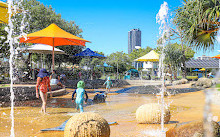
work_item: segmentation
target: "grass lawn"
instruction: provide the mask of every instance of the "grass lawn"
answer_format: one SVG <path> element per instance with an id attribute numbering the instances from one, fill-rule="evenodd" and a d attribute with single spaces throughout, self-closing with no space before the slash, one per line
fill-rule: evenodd
<path id="1" fill-rule="evenodd" d="M 0 88 L 6 87 L 10 87 L 10 85 L 8 84 L 0 84 Z"/>
<path id="2" fill-rule="evenodd" d="M 216 84 L 216 88 L 220 88 L 220 84 Z"/>

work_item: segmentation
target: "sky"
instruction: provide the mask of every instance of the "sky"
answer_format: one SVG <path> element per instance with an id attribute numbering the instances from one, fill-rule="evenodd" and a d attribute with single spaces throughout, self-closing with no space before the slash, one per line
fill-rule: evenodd
<path id="1" fill-rule="evenodd" d="M 128 31 L 132 29 L 139 28 L 142 33 L 142 48 L 146 48 L 148 46 L 154 48 L 158 45 L 155 45 L 159 35 L 159 26 L 156 22 L 156 15 L 160 8 L 161 4 L 163 4 L 164 0 L 38 0 L 45 5 L 52 6 L 56 13 L 60 13 L 63 19 L 70 21 L 74 21 L 83 31 L 82 35 L 84 39 L 91 41 L 92 43 L 85 44 L 87 45 L 85 46 L 93 50 L 103 52 L 107 55 L 117 51 L 122 51 L 126 53 L 128 52 Z M 182 0 L 165 0 L 168 4 L 170 16 L 177 7 L 182 5 Z M 212 56 L 220 53 L 216 50 L 220 50 L 216 47 L 214 51 L 206 51 L 205 53 L 202 51 L 196 51 L 195 56 L 207 55 Z M 215 46 L 218 47 L 218 45 Z"/>

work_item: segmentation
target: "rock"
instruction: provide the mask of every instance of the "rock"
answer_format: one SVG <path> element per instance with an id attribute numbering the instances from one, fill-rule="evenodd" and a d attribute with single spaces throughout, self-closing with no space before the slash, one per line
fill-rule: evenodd
<path id="1" fill-rule="evenodd" d="M 86 83 L 85 87 L 89 89 L 92 89 L 93 87 L 94 86 L 90 83 Z"/>
<path id="2" fill-rule="evenodd" d="M 183 78 L 183 79 L 175 81 L 173 81 L 173 85 L 176 85 L 185 84 L 189 81 L 188 80 Z"/>
<path id="3" fill-rule="evenodd" d="M 110 128 L 108 122 L 98 114 L 90 112 L 84 112 L 75 115 L 69 119 L 65 127 L 64 133 L 64 137 L 109 137 L 110 135 Z"/>
<path id="4" fill-rule="evenodd" d="M 196 86 L 199 86 L 204 88 L 208 88 L 212 86 L 213 84 L 212 80 L 207 78 L 199 78 L 197 82 L 196 81 Z"/>
<path id="5" fill-rule="evenodd" d="M 201 86 L 204 88 L 210 88 L 208 87 L 210 86 L 206 85 Z"/>
<path id="6" fill-rule="evenodd" d="M 165 91 L 164 94 L 164 96 L 169 96 L 167 95 L 171 94 Z M 162 94 L 162 92 L 160 92 L 155 95 L 157 96 L 161 96 Z"/>
<path id="7" fill-rule="evenodd" d="M 182 84 L 186 84 L 188 81 L 188 80 L 183 78 L 183 79 L 180 80 Z"/>
<path id="8" fill-rule="evenodd" d="M 196 86 L 196 82 L 194 80 L 192 83 L 191 81 L 191 86 L 194 87 Z"/>
<path id="9" fill-rule="evenodd" d="M 194 85 L 198 86 L 202 86 L 202 85 L 201 81 L 196 81 L 196 84 Z"/>
<path id="10" fill-rule="evenodd" d="M 157 103 L 149 103 L 151 104 L 146 104 L 139 107 L 136 112 L 136 119 L 138 123 L 156 124 L 160 124 L 161 122 L 161 106 Z M 168 123 L 170 119 L 171 115 L 170 116 L 170 112 L 168 108 L 165 108 L 164 123 Z"/>
<path id="11" fill-rule="evenodd" d="M 202 78 L 201 81 L 201 83 L 207 87 L 211 87 L 212 85 L 212 80 L 207 78 Z"/>
<path id="12" fill-rule="evenodd" d="M 201 78 L 196 81 L 196 82 L 191 85 L 191 87 L 205 88 L 209 88 L 210 87 L 214 84 L 213 80 L 206 78 Z"/>
<path id="13" fill-rule="evenodd" d="M 203 137 L 203 134 L 198 132 L 197 132 L 192 136 L 195 137 Z"/>
<path id="14" fill-rule="evenodd" d="M 212 80 L 212 85 L 216 85 L 217 84 L 215 80 Z"/>
<path id="15" fill-rule="evenodd" d="M 167 96 L 175 95 L 176 93 L 174 91 L 172 95 L 171 92 L 166 92 L 167 94 Z"/>
<path id="16" fill-rule="evenodd" d="M 177 81 L 173 81 L 173 85 L 178 85 L 182 84 L 182 81 L 178 80 Z"/>
<path id="17" fill-rule="evenodd" d="M 106 96 L 103 92 L 102 94 L 96 94 L 93 99 L 93 102 L 96 103 L 104 103 L 106 98 Z"/>
<path id="18" fill-rule="evenodd" d="M 204 132 L 203 127 L 203 121 L 201 120 L 197 121 L 196 121 L 184 123 L 177 124 L 174 128 L 169 129 L 166 133 L 166 137 L 185 137 L 187 135 L 189 137 L 201 137 L 201 134 L 202 136 Z M 219 137 L 220 135 L 220 125 L 216 122 L 213 121 L 212 124 L 214 128 L 213 127 L 214 131 L 214 137 Z"/>

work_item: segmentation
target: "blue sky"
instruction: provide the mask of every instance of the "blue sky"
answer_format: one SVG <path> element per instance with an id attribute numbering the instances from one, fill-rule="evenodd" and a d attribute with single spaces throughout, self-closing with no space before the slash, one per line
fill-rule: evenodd
<path id="1" fill-rule="evenodd" d="M 92 42 L 86 45 L 93 50 L 101 51 L 106 54 L 110 54 L 117 51 L 124 51 L 126 54 L 128 50 L 128 31 L 135 28 L 139 28 L 142 32 L 142 47 L 151 46 L 149 47 L 155 48 L 159 33 L 159 26 L 156 22 L 156 15 L 160 9 L 160 5 L 163 4 L 164 0 L 38 0 L 46 5 L 50 5 L 54 8 L 56 13 L 61 13 L 62 17 L 63 18 L 69 21 L 72 20 L 78 25 L 82 28 L 83 32 L 82 34 L 84 38 Z M 181 5 L 183 0 L 166 0 L 169 6 L 170 13 L 174 10 Z M 197 51 L 196 57 L 204 54 L 212 56 L 220 53 L 216 51 L 219 49 L 217 48 L 213 51 L 204 53 L 201 51 Z"/>
<path id="2" fill-rule="evenodd" d="M 93 50 L 101 51 L 107 54 L 118 51 L 123 51 L 127 53 L 128 49 L 128 31 L 135 28 L 139 28 L 142 32 L 142 47 L 145 48 L 146 46 L 155 47 L 156 43 L 157 37 L 159 33 L 158 31 L 159 25 L 156 24 L 156 15 L 160 8 L 160 5 L 164 2 L 161 0 L 154 1 L 144 0 L 88 0 L 62 0 L 64 1 L 56 0 L 39 0 L 46 5 L 50 5 L 54 8 L 57 13 L 61 13 L 62 17 L 67 20 L 73 20 L 82 28 L 83 32 L 83 37 L 93 43 L 86 45 Z M 177 0 L 173 0 L 169 2 L 172 3 L 171 8 L 173 8 L 182 3 Z"/>

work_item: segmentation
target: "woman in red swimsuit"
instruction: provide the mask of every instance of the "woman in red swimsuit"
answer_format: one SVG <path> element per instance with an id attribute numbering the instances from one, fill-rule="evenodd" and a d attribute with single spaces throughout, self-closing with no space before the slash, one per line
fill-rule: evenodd
<path id="1" fill-rule="evenodd" d="M 45 70 L 47 69 L 40 69 L 40 71 L 37 76 L 39 77 L 37 77 L 36 92 L 36 97 L 39 98 L 38 88 L 39 88 L 40 94 L 42 101 L 42 106 L 41 111 L 45 113 L 44 114 L 46 113 L 46 109 L 47 95 L 48 87 L 50 92 L 51 90 L 50 82 L 49 77 L 49 75 L 47 71 Z M 40 85 L 40 89 L 39 87 Z"/>

